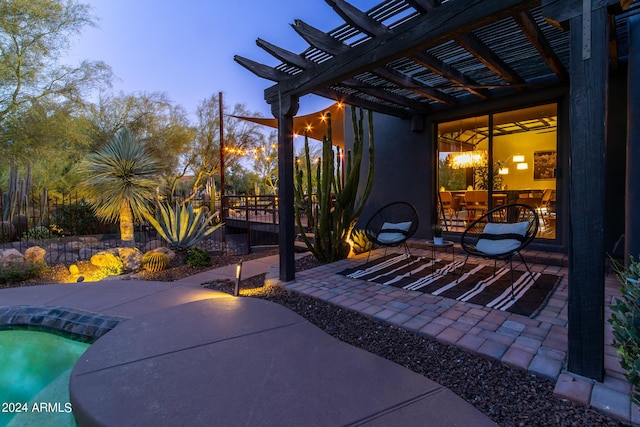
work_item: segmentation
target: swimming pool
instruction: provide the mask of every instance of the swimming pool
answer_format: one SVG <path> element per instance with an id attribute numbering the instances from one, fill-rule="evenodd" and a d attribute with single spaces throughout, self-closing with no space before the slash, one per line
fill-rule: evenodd
<path id="1" fill-rule="evenodd" d="M 17 329 L 0 331 L 0 406 L 0 427 L 15 425 L 75 426 L 75 421 L 71 412 L 68 388 L 70 372 L 73 366 L 90 344 L 72 340 L 51 333 Z"/>

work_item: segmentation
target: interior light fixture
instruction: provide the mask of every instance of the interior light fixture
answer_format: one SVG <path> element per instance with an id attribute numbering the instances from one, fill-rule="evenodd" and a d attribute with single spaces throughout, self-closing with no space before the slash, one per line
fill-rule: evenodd
<path id="1" fill-rule="evenodd" d="M 517 163 L 516 168 L 519 170 L 524 170 L 528 169 L 528 163 L 523 162 L 521 163 Z"/>
<path id="2" fill-rule="evenodd" d="M 483 150 L 476 151 L 468 151 L 462 152 L 452 153 L 447 156 L 447 161 L 449 165 L 452 169 L 462 169 L 474 167 L 483 167 L 487 165 L 487 152 Z"/>
<path id="3" fill-rule="evenodd" d="M 516 163 L 523 163 L 525 161 L 525 157 L 524 155 L 520 155 L 518 154 L 513 156 L 513 162 Z"/>
<path id="4" fill-rule="evenodd" d="M 509 173 L 509 168 L 507 167 L 502 167 L 498 169 L 498 173 L 501 175 L 508 175 Z"/>

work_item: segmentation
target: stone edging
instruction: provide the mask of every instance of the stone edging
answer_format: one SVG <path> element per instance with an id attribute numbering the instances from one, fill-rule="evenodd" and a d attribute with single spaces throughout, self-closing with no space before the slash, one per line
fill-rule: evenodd
<path id="1" fill-rule="evenodd" d="M 0 307 L 0 330 L 15 329 L 26 329 L 39 330 L 57 334 L 73 339 L 85 342 L 93 342 L 129 318 L 124 317 L 103 315 L 88 311 L 56 306 L 23 306 Z"/>

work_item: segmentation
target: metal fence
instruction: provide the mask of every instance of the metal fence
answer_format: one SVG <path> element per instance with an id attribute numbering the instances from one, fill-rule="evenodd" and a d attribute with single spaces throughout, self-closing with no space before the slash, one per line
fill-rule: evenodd
<path id="1" fill-rule="evenodd" d="M 119 225 L 105 222 L 96 217 L 86 201 L 76 195 L 66 194 L 57 198 L 50 198 L 44 203 L 34 198 L 19 209 L 19 213 L 10 218 L 4 216 L 5 208 L 0 192 L 0 207 L 4 220 L 0 222 L 0 249 L 14 248 L 22 253 L 31 246 L 38 246 L 46 250 L 46 261 L 50 264 L 63 263 L 68 264 L 81 260 L 88 259 L 97 252 L 120 246 Z M 214 213 L 225 224 L 196 245 L 214 255 L 241 255 L 250 253 L 253 247 L 278 244 L 277 229 L 278 217 L 276 196 L 225 196 L 222 201 L 223 210 L 219 200 L 212 204 L 209 200 L 199 199 L 192 200 L 191 204 L 196 208 L 202 208 Z M 135 224 L 135 244 L 142 252 L 158 246 L 165 246 L 166 242 L 159 237 L 155 229 L 145 222 L 139 222 Z"/>

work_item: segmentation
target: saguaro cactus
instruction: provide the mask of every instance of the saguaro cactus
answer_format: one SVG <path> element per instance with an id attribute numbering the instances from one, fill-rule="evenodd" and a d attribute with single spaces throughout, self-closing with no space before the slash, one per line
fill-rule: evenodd
<path id="1" fill-rule="evenodd" d="M 358 191 L 364 147 L 364 115 L 361 109 L 358 115 L 352 107 L 352 120 L 355 137 L 352 150 L 347 150 L 346 163 L 343 168 L 340 148 L 335 155 L 332 144 L 331 117 L 327 113 L 327 135 L 323 138 L 322 159 L 316 166 L 317 190 L 317 206 L 312 204 L 313 189 L 311 176 L 312 166 L 309 151 L 308 138 L 305 134 L 305 147 L 306 181 L 303 185 L 303 172 L 296 161 L 295 214 L 299 232 L 304 242 L 315 257 L 324 262 L 331 262 L 346 258 L 350 250 L 348 240 L 371 190 L 374 171 L 374 146 L 372 112 L 367 113 L 368 131 L 369 161 L 366 182 L 362 195 L 358 198 Z M 307 224 L 315 236 L 312 242 L 305 233 L 301 217 L 303 213 L 307 216 Z"/>

